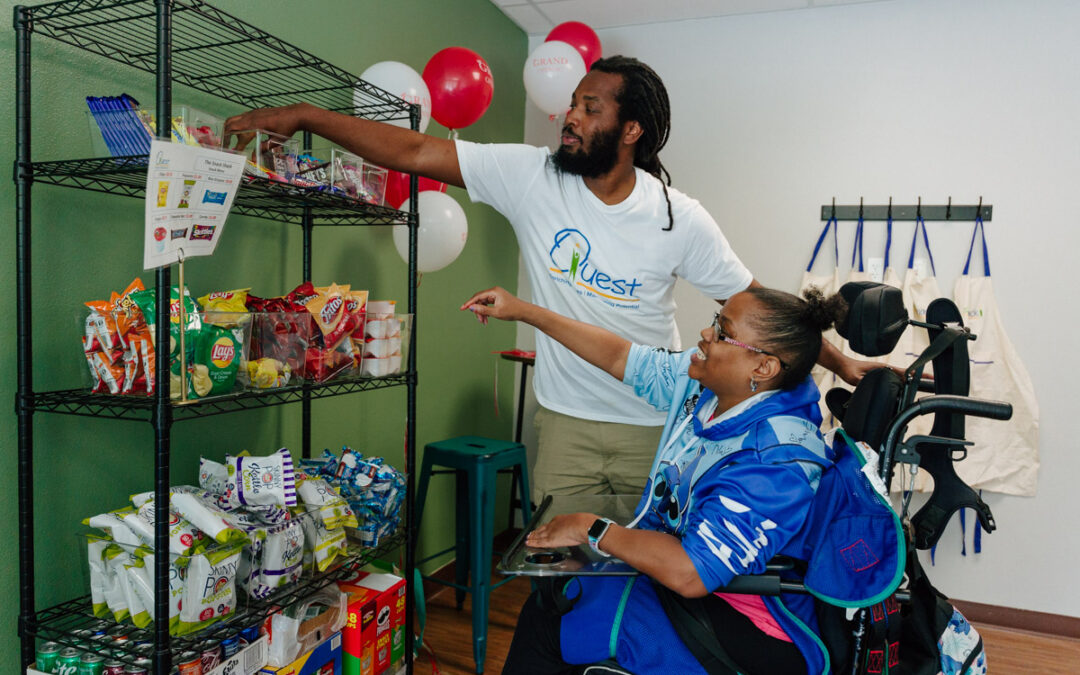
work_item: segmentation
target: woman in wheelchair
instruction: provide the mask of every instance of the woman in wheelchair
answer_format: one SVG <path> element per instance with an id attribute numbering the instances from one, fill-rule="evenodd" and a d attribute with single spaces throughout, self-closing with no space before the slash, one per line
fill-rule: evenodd
<path id="1" fill-rule="evenodd" d="M 499 287 L 475 294 L 463 306 L 484 322 L 489 317 L 526 322 L 554 338 L 585 360 L 633 387 L 636 393 L 669 416 L 636 521 L 625 528 L 588 513 L 561 515 L 534 531 L 525 543 L 541 548 L 588 544 L 635 567 L 644 577 L 576 577 L 559 591 L 574 604 L 562 615 L 535 593 L 523 606 L 504 673 L 581 673 L 581 665 L 613 660 L 632 673 L 810 673 L 827 672 L 829 660 L 818 635 L 812 596 L 786 593 L 773 597 L 722 592 L 736 576 L 761 574 L 775 554 L 805 561 L 813 536 L 808 518 L 823 468 L 829 465 L 820 426 L 819 392 L 809 374 L 821 349 L 822 332 L 840 319 L 848 306 L 838 295 L 826 300 L 819 292 L 809 292 L 805 300 L 781 291 L 755 287 L 731 297 L 702 333 L 696 349 L 675 353 L 632 343 L 603 329 L 578 322 L 518 299 Z M 712 663 L 707 670 L 687 645 L 686 632 L 668 619 L 674 607 L 695 603 L 711 620 L 723 664 Z"/>

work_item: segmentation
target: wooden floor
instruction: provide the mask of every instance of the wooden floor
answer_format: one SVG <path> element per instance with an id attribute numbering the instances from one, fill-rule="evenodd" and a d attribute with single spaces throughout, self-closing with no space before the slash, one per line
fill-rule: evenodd
<path id="1" fill-rule="evenodd" d="M 1080 669 L 1080 641 L 976 624 L 986 646 L 990 675 L 1019 675 L 1075 672 Z M 428 600 L 424 640 L 434 651 L 438 664 L 438 671 L 444 675 L 470 675 L 476 672 L 472 654 L 471 607 L 467 596 L 464 608 L 456 611 L 453 590 L 447 588 Z M 528 580 L 518 578 L 491 592 L 487 655 L 483 672 L 492 675 L 500 673 L 513 633 L 518 613 L 530 591 Z M 414 672 L 419 675 L 434 675 L 429 654 L 425 653 L 417 660 Z"/>

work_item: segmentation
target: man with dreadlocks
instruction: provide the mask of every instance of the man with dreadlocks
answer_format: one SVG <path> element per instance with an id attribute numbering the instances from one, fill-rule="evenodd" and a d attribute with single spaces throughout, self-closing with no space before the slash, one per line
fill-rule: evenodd
<path id="1" fill-rule="evenodd" d="M 596 61 L 573 93 L 557 151 L 520 144 L 483 144 L 437 138 L 390 125 L 331 112 L 305 104 L 251 111 L 226 120 L 225 132 L 246 142 L 244 130 L 262 129 L 290 136 L 300 129 L 322 136 L 378 165 L 417 174 L 467 189 L 471 200 L 489 204 L 502 213 L 514 227 L 536 304 L 589 324 L 598 325 L 635 342 L 680 349 L 673 294 L 676 277 L 683 277 L 708 296 L 721 301 L 757 283 L 730 247 L 717 225 L 700 203 L 669 186 L 671 178 L 658 157 L 670 132 L 670 103 L 663 82 L 650 67 L 631 57 L 613 56 Z M 539 436 L 538 458 L 531 477 L 534 502 L 545 494 L 640 494 L 661 434 L 665 416 L 635 396 L 634 392 L 538 331 L 534 391 L 541 408 L 535 421 Z M 861 376 L 859 364 L 833 350 L 823 354 L 822 362 L 853 383 Z"/>

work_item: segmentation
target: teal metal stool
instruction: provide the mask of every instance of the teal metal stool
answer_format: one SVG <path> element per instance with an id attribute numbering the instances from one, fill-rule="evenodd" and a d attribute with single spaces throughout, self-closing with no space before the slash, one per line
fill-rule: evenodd
<path id="1" fill-rule="evenodd" d="M 437 473 L 456 473 L 455 539 L 456 561 L 454 583 L 430 577 L 425 578 L 454 587 L 457 607 L 461 609 L 467 592 L 472 594 L 473 650 L 477 673 L 482 673 L 486 652 L 489 598 L 490 591 L 513 577 L 491 585 L 491 573 L 494 508 L 497 471 L 508 467 L 521 468 L 514 474 L 519 481 L 520 495 L 529 496 L 526 448 L 520 443 L 475 436 L 462 436 L 425 445 L 417 491 L 416 516 L 417 528 L 421 522 L 430 475 Z M 531 518 L 530 500 L 526 498 L 522 500 L 524 523 Z M 433 470 L 433 466 L 450 467 L 448 471 Z M 429 556 L 426 560 L 444 554 L 451 548 Z"/>

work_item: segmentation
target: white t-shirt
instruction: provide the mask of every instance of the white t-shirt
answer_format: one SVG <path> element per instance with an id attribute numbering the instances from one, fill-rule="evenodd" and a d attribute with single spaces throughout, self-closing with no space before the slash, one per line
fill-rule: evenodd
<path id="1" fill-rule="evenodd" d="M 660 180 L 637 168 L 634 191 L 621 203 L 607 206 L 590 191 L 581 177 L 556 173 L 549 161 L 549 149 L 517 144 L 479 144 L 458 140 L 456 146 L 461 172 L 471 200 L 489 204 L 503 214 L 514 228 L 532 288 L 534 303 L 563 315 L 607 329 L 635 343 L 681 349 L 674 317 L 673 289 L 677 276 L 685 279 L 711 298 L 725 299 L 747 287 L 753 277 L 732 250 L 714 220 L 698 202 L 668 187 L 675 227 L 669 232 L 667 207 Z M 633 390 L 537 331 L 534 388 L 538 402 L 546 408 L 575 417 L 600 421 L 660 426 L 665 415 L 635 396 Z"/>

